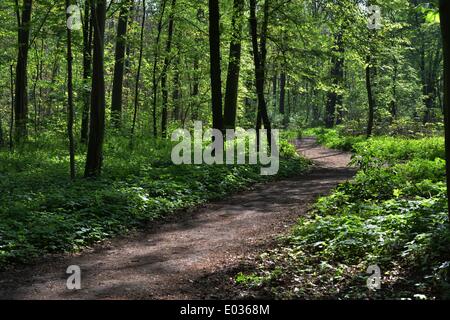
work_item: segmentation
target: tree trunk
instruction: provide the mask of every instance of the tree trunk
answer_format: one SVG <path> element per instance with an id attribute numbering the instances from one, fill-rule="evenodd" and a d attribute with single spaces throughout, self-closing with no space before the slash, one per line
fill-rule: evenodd
<path id="1" fill-rule="evenodd" d="M 234 0 L 234 11 L 232 19 L 232 27 L 233 31 L 232 38 L 230 45 L 229 60 L 228 71 L 224 104 L 224 127 L 227 129 L 235 129 L 236 125 L 237 107 L 240 68 L 241 52 L 241 47 L 242 27 L 241 22 L 244 5 L 244 0 Z"/>
<path id="2" fill-rule="evenodd" d="M 333 89 L 328 94 L 327 103 L 325 124 L 327 128 L 332 128 L 337 122 L 341 122 L 341 117 L 336 118 L 336 113 L 337 109 L 341 107 L 342 101 L 342 95 L 338 91 L 342 84 L 343 76 L 343 63 L 344 65 L 343 56 L 344 50 L 342 40 L 342 31 L 335 35 L 335 46 L 333 50 L 332 65 L 331 76 Z"/>
<path id="3" fill-rule="evenodd" d="M 92 51 L 93 29 L 93 14 L 92 9 L 91 0 L 86 0 L 85 3 L 84 13 L 83 36 L 83 82 L 84 86 L 83 91 L 83 106 L 82 115 L 81 130 L 80 139 L 81 143 L 85 144 L 88 140 L 89 126 L 89 114 L 91 95 L 91 91 L 89 87 L 89 80 L 91 76 L 92 68 Z"/>
<path id="4" fill-rule="evenodd" d="M 96 177 L 101 174 L 103 155 L 103 148 L 105 125 L 105 93 L 104 70 L 104 38 L 106 14 L 106 0 L 97 0 L 93 5 L 93 22 L 94 26 L 93 61 L 92 89 L 91 100 L 90 126 L 89 135 L 88 149 L 85 170 L 85 177 Z"/>
<path id="5" fill-rule="evenodd" d="M 133 142 L 133 140 L 135 129 L 137 119 L 137 115 L 139 103 L 139 87 L 141 70 L 142 66 L 144 39 L 144 33 L 146 17 L 146 2 L 147 1 L 143 0 L 142 3 L 143 12 L 141 28 L 140 39 L 140 45 L 138 63 L 138 68 L 136 76 L 135 86 L 134 107 L 134 111 L 132 127 L 131 134 L 131 145 Z"/>
<path id="6" fill-rule="evenodd" d="M 168 35 L 166 46 L 164 65 L 161 78 L 162 105 L 162 112 L 161 129 L 162 137 L 165 138 L 167 133 L 168 109 L 168 92 L 167 85 L 168 71 L 171 57 L 170 56 L 173 36 L 174 22 L 174 17 L 176 2 L 176 0 L 172 0 L 170 16 L 169 18 Z"/>
<path id="7" fill-rule="evenodd" d="M 32 4 L 32 0 L 23 0 L 22 17 L 17 10 L 18 24 L 18 54 L 16 70 L 15 102 L 15 138 L 16 142 L 20 142 L 26 139 L 27 135 L 28 98 L 27 91 L 27 66 L 28 62 L 29 40 L 31 24 Z"/>
<path id="8" fill-rule="evenodd" d="M 73 181 L 75 178 L 75 155 L 74 138 L 73 131 L 74 117 L 73 94 L 73 77 L 72 64 L 73 60 L 72 51 L 72 36 L 70 28 L 67 28 L 67 81 L 68 101 L 67 114 L 68 112 L 67 121 L 67 131 L 69 142 L 70 169 L 70 176 Z M 70 0 L 66 0 L 66 8 L 70 7 Z M 71 14 L 66 13 L 67 18 L 69 18 Z"/>
<path id="9" fill-rule="evenodd" d="M 393 120 L 396 119 L 397 115 L 397 90 L 397 86 L 398 68 L 398 64 L 395 58 L 394 60 L 394 70 L 393 81 L 392 86 L 393 84 L 392 91 L 392 98 L 390 106 L 390 112 Z"/>
<path id="10" fill-rule="evenodd" d="M 11 108 L 10 117 L 9 138 L 9 148 L 11 152 L 13 149 L 13 140 L 14 118 L 15 103 L 14 100 L 14 67 L 12 63 L 10 66 L 10 98 Z"/>
<path id="11" fill-rule="evenodd" d="M 449 186 L 450 172 L 450 115 L 449 111 L 450 107 L 450 4 L 448 0 L 439 0 L 441 29 L 443 42 L 444 68 L 444 86 L 443 90 L 444 94 L 444 117 L 445 129 L 446 165 L 447 187 L 447 194 L 448 208 L 450 208 L 450 190 Z M 450 209 L 449 210 L 449 222 L 450 220 Z"/>
<path id="12" fill-rule="evenodd" d="M 114 76 L 112 93 L 111 114 L 111 122 L 113 127 L 119 128 L 121 127 L 122 113 L 122 102 L 123 88 L 124 70 L 125 52 L 127 37 L 127 29 L 129 16 L 133 2 L 129 0 L 122 0 L 118 23 L 115 53 L 115 57 Z"/>
<path id="13" fill-rule="evenodd" d="M 180 76 L 179 63 L 180 65 L 179 53 L 180 55 L 179 49 L 176 55 L 177 55 L 177 57 L 174 64 L 175 64 L 173 82 L 172 100 L 173 106 L 173 119 L 177 120 L 181 120 L 182 118 L 182 112 L 180 103 L 181 95 Z"/>
<path id="14" fill-rule="evenodd" d="M 279 110 L 280 114 L 284 115 L 285 113 L 285 107 L 286 89 L 286 74 L 284 71 L 281 73 L 280 80 L 280 95 Z"/>
<path id="15" fill-rule="evenodd" d="M 369 113 L 368 116 L 367 137 L 370 137 L 372 134 L 374 119 L 375 101 L 373 96 L 371 78 L 371 73 L 372 69 L 371 64 L 371 60 L 370 56 L 367 57 L 366 76 L 366 87 L 368 98 Z"/>
<path id="16" fill-rule="evenodd" d="M 199 88 L 200 86 L 199 81 L 199 59 L 197 55 L 196 55 L 194 59 L 194 76 L 192 93 L 191 98 L 192 96 L 192 120 L 197 120 L 199 115 L 198 116 L 199 103 L 198 105 Z"/>
<path id="17" fill-rule="evenodd" d="M 258 151 L 260 146 L 258 133 L 261 126 L 261 122 L 263 123 L 265 128 L 267 131 L 267 135 L 269 146 L 271 142 L 271 124 L 268 116 L 266 102 L 264 94 L 265 74 L 265 64 L 264 64 L 266 52 L 265 43 L 265 31 L 262 32 L 261 43 L 261 53 L 259 50 L 260 48 L 258 44 L 258 28 L 256 14 L 256 0 L 250 0 L 250 26 L 252 41 L 253 54 L 255 69 L 255 81 L 258 100 L 257 123 L 256 127 L 258 142 Z M 268 0 L 266 0 L 264 7 L 265 15 L 263 26 L 265 25 L 268 18 Z"/>
<path id="18" fill-rule="evenodd" d="M 223 130 L 222 100 L 221 66 L 220 43 L 220 25 L 219 0 L 209 0 L 209 34 L 210 56 L 210 71 L 211 85 L 212 105 L 213 129 Z"/>
<path id="19" fill-rule="evenodd" d="M 157 92 L 158 88 L 157 73 L 156 75 L 157 70 L 158 62 L 160 51 L 159 47 L 163 24 L 163 20 L 166 6 L 166 0 L 161 0 L 161 10 L 157 27 L 157 34 L 155 46 L 153 66 L 152 81 L 152 93 L 153 97 L 152 106 L 153 133 L 153 134 L 156 139 L 158 133 L 157 124 Z"/>

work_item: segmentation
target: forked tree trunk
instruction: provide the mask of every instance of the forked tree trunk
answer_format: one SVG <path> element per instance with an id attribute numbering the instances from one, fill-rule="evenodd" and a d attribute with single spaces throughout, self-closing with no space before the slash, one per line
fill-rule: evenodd
<path id="1" fill-rule="evenodd" d="M 258 151 L 260 146 L 259 129 L 261 129 L 261 124 L 264 124 L 264 126 L 267 131 L 267 139 L 270 146 L 271 140 L 271 124 L 268 116 L 266 102 L 264 94 L 265 74 L 265 65 L 264 65 L 266 53 L 264 33 L 262 33 L 261 42 L 261 53 L 258 43 L 258 28 L 256 14 L 256 0 L 250 0 L 250 29 L 251 33 L 253 54 L 255 70 L 255 79 L 258 101 L 257 122 L 256 126 L 257 134 L 257 139 Z M 263 24 L 263 28 L 266 22 L 268 10 L 268 0 L 265 0 L 265 21 Z"/>
<path id="2" fill-rule="evenodd" d="M 104 70 L 104 39 L 106 12 L 106 0 L 97 0 L 93 6 L 94 39 L 92 87 L 90 117 L 90 124 L 88 148 L 85 170 L 85 177 L 96 177 L 101 174 L 103 155 L 103 148 L 105 125 L 105 93 Z"/>

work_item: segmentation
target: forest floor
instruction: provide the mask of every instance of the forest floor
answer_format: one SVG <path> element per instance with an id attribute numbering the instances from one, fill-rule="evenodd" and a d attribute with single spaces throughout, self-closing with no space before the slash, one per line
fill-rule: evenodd
<path id="1" fill-rule="evenodd" d="M 199 209 L 156 224 L 150 229 L 114 239 L 78 254 L 68 254 L 43 258 L 33 266 L 24 266 L 0 273 L 0 299 L 194 299 L 239 298 L 239 294 L 226 289 L 229 278 L 240 266 L 242 261 L 256 255 L 273 246 L 278 236 L 286 234 L 296 222 L 299 216 L 306 214 L 317 197 L 327 194 L 339 183 L 350 179 L 356 171 L 348 166 L 351 154 L 319 147 L 311 137 L 296 142 L 298 151 L 305 157 L 313 161 L 314 165 L 309 173 L 285 180 L 256 185 L 253 189 L 207 205 Z M 81 290 L 69 291 L 66 286 L 67 275 L 65 270 L 72 265 L 78 265 L 81 269 Z"/>

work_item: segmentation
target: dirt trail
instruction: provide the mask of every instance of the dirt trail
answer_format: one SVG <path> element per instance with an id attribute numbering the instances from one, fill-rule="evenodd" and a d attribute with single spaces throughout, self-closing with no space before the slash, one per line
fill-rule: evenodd
<path id="1" fill-rule="evenodd" d="M 242 258 L 260 251 L 267 247 L 277 236 L 287 232 L 300 215 L 304 214 L 316 198 L 327 193 L 339 183 L 348 179 L 355 173 L 347 167 L 350 158 L 350 154 L 326 149 L 316 145 L 313 138 L 306 138 L 297 142 L 297 148 L 305 156 L 315 162 L 313 170 L 308 174 L 282 181 L 258 185 L 253 189 L 212 204 L 181 217 L 175 222 L 162 223 L 146 232 L 141 232 L 119 238 L 80 254 L 46 258 L 35 266 L 22 267 L 15 270 L 0 273 L 0 299 L 199 299 L 208 297 L 209 288 L 200 288 L 194 283 L 199 279 L 222 269 L 236 266 Z M 78 291 L 69 291 L 66 287 L 66 268 L 71 265 L 79 265 L 82 271 L 82 289 Z"/>

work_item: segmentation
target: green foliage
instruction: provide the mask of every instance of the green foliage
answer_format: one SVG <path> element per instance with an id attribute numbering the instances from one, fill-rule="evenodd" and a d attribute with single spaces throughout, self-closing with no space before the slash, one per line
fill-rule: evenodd
<path id="1" fill-rule="evenodd" d="M 301 219 L 280 250 L 263 259 L 261 273 L 266 275 L 274 266 L 283 268 L 277 283 L 265 284 L 280 297 L 331 297 L 354 298 L 372 297 L 383 298 L 414 298 L 418 296 L 429 298 L 450 298 L 450 247 L 450 233 L 446 195 L 444 149 L 443 138 L 428 138 L 418 140 L 378 137 L 354 145 L 357 162 L 364 169 L 358 173 L 353 181 L 342 184 L 330 195 L 319 199 L 311 215 Z M 369 293 L 365 285 L 365 271 L 368 265 L 379 265 L 384 275 L 381 292 Z M 319 263 L 328 267 L 322 268 L 310 268 Z M 305 289 L 299 290 L 298 280 Z"/>

